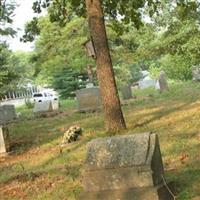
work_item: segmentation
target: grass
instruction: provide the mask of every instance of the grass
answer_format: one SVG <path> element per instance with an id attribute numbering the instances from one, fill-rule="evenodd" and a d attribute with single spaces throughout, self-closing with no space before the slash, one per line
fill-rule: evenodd
<path id="1" fill-rule="evenodd" d="M 77 113 L 73 112 L 76 106 L 75 102 L 71 100 L 61 102 L 61 106 L 62 113 L 56 116 L 47 118 L 37 118 L 28 110 L 23 106 L 16 111 L 21 112 L 23 120 L 9 125 L 10 135 L 12 143 L 12 148 L 15 153 L 8 157 L 0 159 L 0 199 L 5 200 L 33 199 L 36 200 L 74 200 L 82 190 L 81 181 L 81 175 L 83 168 L 86 155 L 86 146 L 87 142 L 96 137 L 103 137 L 109 134 L 104 132 L 103 123 L 103 117 L 102 113 Z M 158 133 L 166 174 L 167 181 L 174 181 L 177 187 L 178 193 L 177 200 L 196 200 L 200 199 L 200 130 L 200 84 L 191 82 L 181 83 L 171 83 L 169 92 L 162 94 L 152 88 L 134 91 L 137 99 L 130 101 L 123 106 L 124 113 L 128 129 L 127 131 L 119 134 L 132 134 L 141 132 L 152 131 Z M 78 142 L 70 144 L 61 150 L 59 146 L 64 132 L 69 126 L 77 124 L 84 129 L 83 137 Z"/>

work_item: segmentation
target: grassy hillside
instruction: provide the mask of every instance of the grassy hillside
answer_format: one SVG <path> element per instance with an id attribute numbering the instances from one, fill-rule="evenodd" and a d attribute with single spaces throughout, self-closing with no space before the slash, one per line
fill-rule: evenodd
<path id="1" fill-rule="evenodd" d="M 65 101 L 62 105 L 62 113 L 56 116 L 47 118 L 34 118 L 30 111 L 24 108 L 20 108 L 23 120 L 10 125 L 9 128 L 14 154 L 5 158 L 0 158 L 0 199 L 5 200 L 31 199 L 34 200 L 73 200 L 82 191 L 81 182 L 81 175 L 86 154 L 86 146 L 87 142 L 94 138 L 107 136 L 111 134 L 104 132 L 102 113 L 74 113 L 74 109 L 77 105 L 72 101 Z M 179 193 L 177 199 L 182 200 L 196 200 L 200 199 L 200 122 L 200 83 L 186 82 L 188 83 L 175 83 L 170 85 L 170 91 L 162 94 L 152 89 L 134 91 L 138 99 L 129 101 L 123 108 L 128 128 L 128 130 L 117 134 L 131 134 L 152 131 L 158 133 L 166 174 L 167 180 L 175 182 Z M 72 125 L 79 125 L 84 129 L 83 137 L 77 142 L 68 145 L 61 151 L 59 146 L 65 129 Z"/>

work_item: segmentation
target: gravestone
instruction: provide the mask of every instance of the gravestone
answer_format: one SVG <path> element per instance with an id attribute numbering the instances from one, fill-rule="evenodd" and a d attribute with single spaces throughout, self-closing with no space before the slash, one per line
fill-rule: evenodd
<path id="1" fill-rule="evenodd" d="M 80 112 L 85 111 L 83 112 L 91 111 L 95 111 L 101 108 L 102 103 L 101 100 L 100 92 L 99 87 L 93 87 L 89 88 L 86 88 L 76 91 L 76 96 L 78 103 L 78 108 Z"/>
<path id="2" fill-rule="evenodd" d="M 128 85 L 124 85 L 121 87 L 121 91 L 123 99 L 126 100 L 133 98 L 132 93 L 131 87 Z"/>
<path id="3" fill-rule="evenodd" d="M 59 104 L 57 100 L 51 101 L 52 100 L 49 100 L 41 102 L 36 102 L 34 106 L 33 112 L 35 113 L 39 113 L 52 112 L 58 110 L 59 106 Z"/>
<path id="4" fill-rule="evenodd" d="M 169 89 L 167 81 L 167 79 L 166 75 L 164 71 L 163 70 L 160 74 L 159 79 L 158 79 L 160 91 L 161 93 L 165 91 L 168 91 Z"/>
<path id="5" fill-rule="evenodd" d="M 200 81 L 200 66 L 193 66 L 192 69 L 193 80 L 198 81 Z"/>
<path id="6" fill-rule="evenodd" d="M 0 106 L 0 124 L 4 124 L 8 123 L 13 120 L 15 120 L 17 116 L 16 117 L 16 113 L 14 105 L 2 105 L 4 106 Z"/>
<path id="7" fill-rule="evenodd" d="M 52 106 L 53 111 L 55 111 L 59 109 L 59 101 L 57 100 L 53 100 L 52 102 L 51 100 Z"/>
<path id="8" fill-rule="evenodd" d="M 7 153 L 8 151 L 9 153 L 10 148 L 10 144 L 9 135 L 8 128 L 5 126 L 0 126 L 0 155 L 3 155 Z"/>
<path id="9" fill-rule="evenodd" d="M 119 199 L 122 200 L 171 200 L 173 198 L 163 183 L 164 171 L 157 134 L 143 133 L 145 134 L 138 134 L 125 136 L 121 136 L 99 139 L 94 140 L 88 144 L 88 149 L 84 173 L 83 174 L 83 182 L 84 192 L 79 197 L 80 200 L 102 200 L 100 199 L 113 200 Z"/>

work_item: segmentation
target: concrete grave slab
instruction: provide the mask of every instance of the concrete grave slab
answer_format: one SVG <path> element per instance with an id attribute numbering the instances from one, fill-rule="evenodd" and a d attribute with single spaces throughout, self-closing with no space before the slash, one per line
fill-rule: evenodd
<path id="1" fill-rule="evenodd" d="M 163 70 L 160 74 L 158 81 L 159 83 L 159 88 L 161 93 L 165 91 L 168 91 L 169 89 L 166 75 L 164 71 Z"/>
<path id="2" fill-rule="evenodd" d="M 167 190 L 163 183 L 164 173 L 163 165 L 161 155 L 158 138 L 156 134 L 144 133 L 142 134 L 138 134 L 112 137 L 96 139 L 88 143 L 88 151 L 82 180 L 85 193 L 83 193 L 80 199 L 106 199 L 114 200 L 118 199 L 123 200 L 135 199 L 146 200 L 172 200 L 171 196 Z M 167 194 L 163 196 L 158 192 L 163 191 Z M 137 196 L 142 198 L 134 198 Z"/>
<path id="3" fill-rule="evenodd" d="M 55 111 L 59 109 L 59 103 L 56 99 L 55 101 L 47 100 L 49 101 L 37 102 L 35 103 L 33 111 L 34 113 L 38 113 L 49 112 Z"/>
<path id="4" fill-rule="evenodd" d="M 16 119 L 16 113 L 14 105 L 2 105 L 4 106 L 0 106 L 0 124 L 5 124 L 10 122 Z"/>
<path id="5" fill-rule="evenodd" d="M 123 85 L 120 89 L 122 94 L 123 99 L 126 100 L 133 98 L 131 87 L 132 86 L 127 85 Z"/>
<path id="6" fill-rule="evenodd" d="M 173 187 L 168 186 L 160 185 L 162 186 L 149 187 L 145 187 L 135 188 L 120 190 L 109 190 L 97 192 L 86 192 L 81 194 L 78 199 L 81 200 L 174 200 L 174 198 L 169 192 L 167 188 L 168 187 L 169 187 L 170 190 L 174 192 L 173 189 Z"/>
<path id="7" fill-rule="evenodd" d="M 5 126 L 0 126 L 0 155 L 2 155 L 8 153 L 10 149 L 10 145 L 9 132 L 7 127 Z"/>
<path id="8" fill-rule="evenodd" d="M 90 87 L 92 88 L 87 88 L 76 91 L 76 96 L 78 103 L 78 107 L 79 111 L 95 111 L 101 108 L 102 104 L 101 100 L 100 91 L 99 87 Z"/>
<path id="9" fill-rule="evenodd" d="M 59 101 L 57 100 L 53 100 L 55 101 L 51 101 L 52 105 L 53 112 L 54 111 L 55 111 L 59 109 Z"/>
<path id="10" fill-rule="evenodd" d="M 52 104 L 50 100 L 47 101 L 39 102 L 37 102 L 35 103 L 33 111 L 34 113 L 49 112 L 53 111 Z"/>

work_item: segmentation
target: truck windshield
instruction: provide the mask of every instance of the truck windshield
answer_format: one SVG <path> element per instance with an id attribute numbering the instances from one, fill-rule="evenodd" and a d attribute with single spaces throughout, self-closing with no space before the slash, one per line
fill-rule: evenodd
<path id="1" fill-rule="evenodd" d="M 44 96 L 40 93 L 36 93 L 38 94 L 34 94 L 33 97 L 40 97 Z"/>

